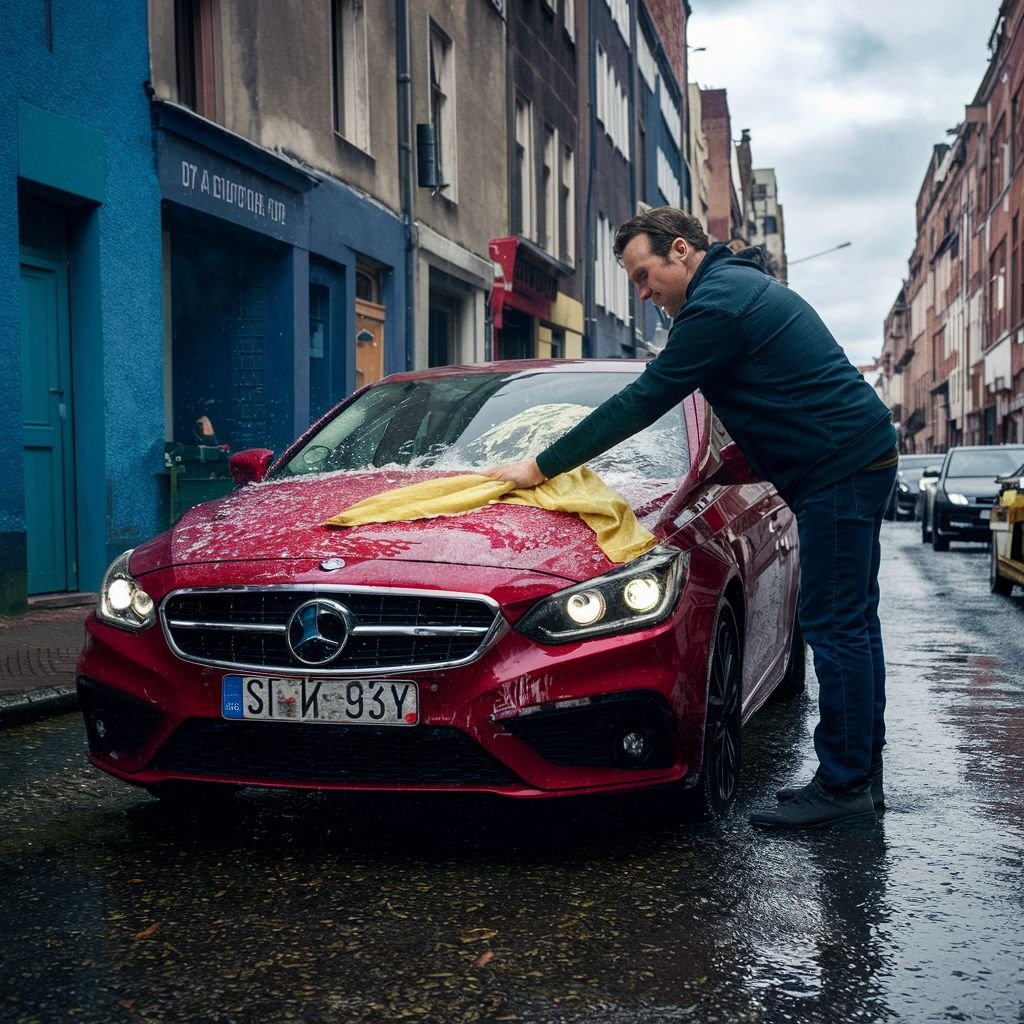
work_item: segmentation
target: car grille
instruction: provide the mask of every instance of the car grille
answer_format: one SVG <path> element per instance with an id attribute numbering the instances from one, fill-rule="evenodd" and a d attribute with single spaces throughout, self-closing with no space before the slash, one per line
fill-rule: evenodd
<path id="1" fill-rule="evenodd" d="M 176 653 L 187 660 L 230 668 L 256 670 L 286 670 L 323 675 L 443 667 L 464 663 L 478 656 L 499 625 L 498 607 L 486 598 L 389 590 L 351 589 L 277 589 L 195 590 L 174 592 L 162 603 L 161 614 L 165 634 Z M 347 639 L 338 656 L 314 666 L 295 657 L 287 640 L 287 629 L 293 613 L 305 603 L 318 598 L 343 606 L 348 618 Z"/>
<path id="2" fill-rule="evenodd" d="M 458 729 L 447 727 L 389 727 L 213 721 L 190 719 L 172 736 L 151 767 L 180 774 L 198 774 L 277 781 L 321 783 L 362 782 L 455 785 L 478 784 L 507 785 L 520 783 L 503 765 Z"/>

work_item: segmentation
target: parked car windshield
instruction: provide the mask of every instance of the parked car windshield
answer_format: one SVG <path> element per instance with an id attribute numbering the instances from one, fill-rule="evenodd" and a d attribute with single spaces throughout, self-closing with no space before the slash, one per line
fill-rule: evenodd
<path id="1" fill-rule="evenodd" d="M 439 376 L 435 378 L 381 384 L 365 391 L 328 421 L 273 476 L 278 478 L 316 473 L 365 470 L 389 466 L 442 469 L 475 469 L 533 457 L 631 380 L 622 372 L 539 372 L 526 370 Z M 681 406 L 676 406 L 652 425 L 590 462 L 591 468 L 605 476 L 623 475 L 658 480 L 678 480 L 690 466 Z"/>
<path id="2" fill-rule="evenodd" d="M 955 451 L 950 454 L 946 478 L 979 477 L 995 477 L 1012 473 L 1024 455 L 1024 446 Z"/>
<path id="3" fill-rule="evenodd" d="M 902 478 L 911 486 L 918 483 L 923 472 L 929 465 L 939 466 L 942 457 L 931 454 L 910 454 L 900 456 L 898 462 L 898 471 Z"/>

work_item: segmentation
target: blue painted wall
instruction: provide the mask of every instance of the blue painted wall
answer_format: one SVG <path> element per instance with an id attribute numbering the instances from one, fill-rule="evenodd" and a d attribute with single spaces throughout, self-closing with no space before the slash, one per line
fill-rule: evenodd
<path id="1" fill-rule="evenodd" d="M 96 589 L 109 558 L 157 531 L 158 474 L 163 460 L 160 198 L 154 166 L 149 104 L 142 84 L 149 78 L 146 4 L 94 4 L 73 0 L 53 0 L 49 35 L 44 4 L 17 4 L 0 32 L 0 296 L 0 438 L 0 608 L 2 612 L 24 605 L 24 511 L 18 301 L 19 249 L 17 219 L 19 175 L 48 189 L 42 197 L 68 207 L 71 272 L 71 322 L 75 401 L 80 589 Z"/>

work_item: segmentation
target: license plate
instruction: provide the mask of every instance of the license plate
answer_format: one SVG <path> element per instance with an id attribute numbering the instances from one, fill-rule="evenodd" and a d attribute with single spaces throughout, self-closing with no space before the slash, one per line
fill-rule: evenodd
<path id="1" fill-rule="evenodd" d="M 991 509 L 984 509 L 980 511 L 979 516 L 981 520 L 986 521 L 990 519 L 991 515 Z"/>
<path id="2" fill-rule="evenodd" d="M 300 679 L 245 675 L 225 675 L 222 687 L 222 717 L 229 719 L 261 720 L 287 723 L 291 722 L 401 726 L 415 726 L 418 722 L 418 689 L 416 683 L 408 680 L 348 680 Z"/>

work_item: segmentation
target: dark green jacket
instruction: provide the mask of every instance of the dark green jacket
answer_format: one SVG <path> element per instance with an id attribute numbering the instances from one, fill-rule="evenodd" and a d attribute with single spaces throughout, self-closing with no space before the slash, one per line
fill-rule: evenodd
<path id="1" fill-rule="evenodd" d="M 715 244 L 708 250 L 689 285 L 685 303 L 674 319 L 665 349 L 636 380 L 591 413 L 583 421 L 538 456 L 538 466 L 548 478 L 590 460 L 656 420 L 698 387 L 759 476 L 772 482 L 791 505 L 820 488 L 849 476 L 892 449 L 897 440 L 888 409 L 853 365 L 810 305 L 794 292 L 762 272 L 754 263 L 734 256 L 725 245 Z"/>

